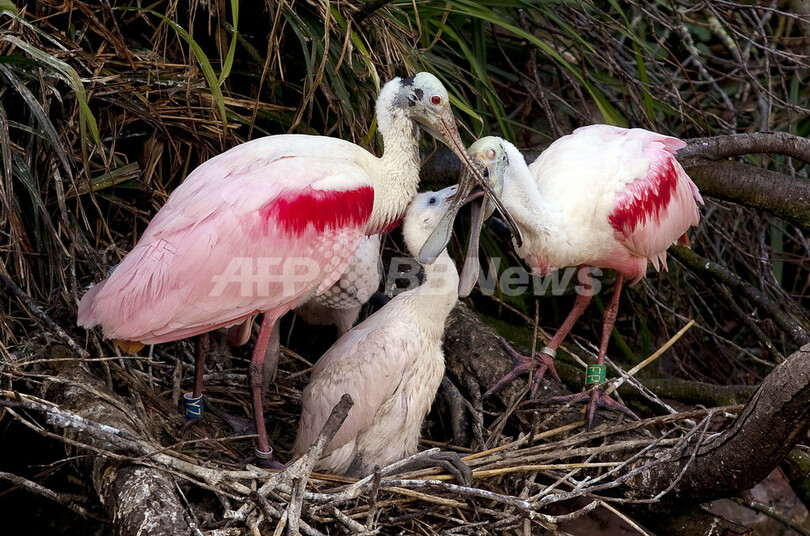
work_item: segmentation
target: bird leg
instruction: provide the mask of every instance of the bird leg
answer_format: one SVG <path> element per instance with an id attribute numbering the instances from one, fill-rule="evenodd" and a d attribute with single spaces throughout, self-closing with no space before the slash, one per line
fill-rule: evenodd
<path id="1" fill-rule="evenodd" d="M 203 406 L 202 395 L 204 370 L 206 359 L 210 349 L 210 338 L 209 333 L 203 333 L 197 338 L 197 342 L 195 356 L 195 380 L 193 390 L 189 398 L 189 393 L 184 393 L 184 414 L 187 419 L 181 429 L 181 435 L 185 434 L 188 429 L 198 423 L 202 417 L 203 411 Z"/>
<path id="2" fill-rule="evenodd" d="M 552 402 L 563 403 L 586 401 L 586 421 L 590 429 L 592 425 L 597 409 L 602 407 L 624 413 L 634 420 L 639 420 L 638 416 L 628 408 L 605 394 L 603 388 L 605 377 L 604 362 L 610 337 L 617 317 L 618 305 L 623 281 L 623 277 L 620 273 L 616 279 L 611 300 L 605 310 L 603 318 L 603 330 L 596 367 L 592 366 L 588 367 L 588 373 L 586 377 L 586 384 L 593 386 L 580 393 L 566 396 L 552 398 Z"/>
<path id="3" fill-rule="evenodd" d="M 520 354 L 513 349 L 503 338 L 500 339 L 501 343 L 512 358 L 514 365 L 513 369 L 499 380 L 488 390 L 482 395 L 482 399 L 486 399 L 499 391 L 516 378 L 534 369 L 531 392 L 531 396 L 535 397 L 545 373 L 549 372 L 554 378 L 561 381 L 554 366 L 554 359 L 557 350 L 576 322 L 590 303 L 592 296 L 591 292 L 578 293 L 574 306 L 562 325 L 557 331 L 547 346 L 543 347 L 539 353 L 534 358 Z M 580 266 L 580 273 L 585 275 L 580 278 L 582 289 L 593 290 L 590 273 L 586 266 Z"/>
<path id="4" fill-rule="evenodd" d="M 263 367 L 267 348 L 271 338 L 274 325 L 277 319 L 270 315 L 263 314 L 261 325 L 249 367 L 250 385 L 252 396 L 255 424 L 258 437 L 257 439 L 256 456 L 259 460 L 260 465 L 274 467 L 272 457 L 272 451 L 268 440 L 264 418 L 262 385 L 263 381 Z"/>
<path id="5" fill-rule="evenodd" d="M 198 336 L 195 364 L 195 381 L 193 391 L 193 397 L 197 397 L 202 396 L 204 371 L 206 359 L 210 349 L 210 337 L 208 332 L 202 334 Z"/>
<path id="6" fill-rule="evenodd" d="M 262 372 L 263 376 L 262 392 L 267 393 L 269 386 L 274 380 L 276 375 L 280 354 L 280 319 L 273 323 L 271 334 L 267 348 Z"/>
<path id="7" fill-rule="evenodd" d="M 280 337 L 279 328 L 280 322 L 273 323 L 273 328 L 266 353 L 262 378 L 262 394 L 265 396 L 270 384 L 274 379 L 280 350 Z M 208 406 L 207 410 L 223 420 L 232 430 L 237 435 L 248 435 L 255 429 L 254 419 L 226 413 L 213 406 Z M 231 327 L 228 331 L 228 341 L 231 346 L 237 347 L 246 343 L 250 337 L 253 320 L 256 317 L 252 316 L 240 324 Z M 194 397 L 198 397 L 201 393 L 202 385 L 202 366 L 205 360 L 198 352 L 197 360 L 197 384 L 195 384 Z M 200 336 L 198 348 L 204 347 L 206 353 L 208 348 L 208 333 Z M 188 422 L 194 425 L 198 418 Z M 191 425 L 187 424 L 184 429 Z"/>

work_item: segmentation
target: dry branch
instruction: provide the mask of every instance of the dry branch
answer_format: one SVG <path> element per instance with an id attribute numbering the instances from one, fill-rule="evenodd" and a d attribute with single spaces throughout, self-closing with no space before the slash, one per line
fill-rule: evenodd
<path id="1" fill-rule="evenodd" d="M 176 493 L 174 479 L 164 471 L 139 464 L 133 459 L 119 456 L 101 457 L 84 458 L 94 487 L 110 518 L 114 520 L 117 533 L 123 536 L 142 534 L 186 534 L 191 530 L 182 502 Z M 83 366 L 75 366 L 69 373 L 63 373 L 63 378 L 73 380 L 69 383 L 52 384 L 50 395 L 58 399 L 69 400 L 73 412 L 66 411 L 57 405 L 23 396 L 16 397 L 7 393 L 2 405 L 45 412 L 50 422 L 57 427 L 75 431 L 66 433 L 66 438 L 74 440 L 67 444 L 83 444 L 98 450 L 124 454 L 133 453 L 131 446 L 139 442 L 137 430 L 147 428 L 132 421 L 132 416 L 121 411 L 121 407 L 95 395 L 81 385 L 92 386 L 95 390 L 106 392 L 106 386 L 84 370 Z"/>
<path id="2" fill-rule="evenodd" d="M 784 132 L 756 132 L 750 133 L 726 135 L 703 138 L 693 138 L 688 140 L 688 146 L 678 151 L 678 159 L 685 160 L 691 158 L 700 158 L 710 160 L 717 160 L 750 154 L 779 154 L 793 157 L 810 164 L 810 140 Z"/>
<path id="3" fill-rule="evenodd" d="M 810 345 L 806 345 L 779 365 L 767 376 L 741 414 L 729 428 L 700 445 L 692 445 L 682 453 L 671 452 L 667 461 L 644 472 L 628 484 L 630 494 L 637 497 L 656 495 L 678 480 L 666 499 L 677 503 L 696 504 L 728 496 L 751 488 L 766 477 L 790 451 L 807 428 L 810 418 Z"/>
<path id="4" fill-rule="evenodd" d="M 762 292 L 730 270 L 717 263 L 703 257 L 683 246 L 673 246 L 670 250 L 673 256 L 682 262 L 691 270 L 700 275 L 707 275 L 720 281 L 734 291 L 739 292 L 755 305 L 765 310 L 768 314 L 785 332 L 792 341 L 799 345 L 807 344 L 810 340 L 810 336 L 802 325 L 794 319 L 776 303 L 765 296 Z"/>

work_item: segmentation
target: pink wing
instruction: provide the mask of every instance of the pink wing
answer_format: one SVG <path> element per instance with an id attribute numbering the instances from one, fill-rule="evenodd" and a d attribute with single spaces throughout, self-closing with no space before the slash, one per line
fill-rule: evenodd
<path id="1" fill-rule="evenodd" d="M 616 195 L 609 221 L 615 231 L 615 236 L 633 255 L 649 258 L 658 270 L 660 261 L 666 269 L 666 249 L 682 237 L 689 227 L 698 224 L 700 217 L 696 202 L 704 203 L 696 186 L 674 157 L 674 153 L 686 144 L 680 140 L 639 129 L 628 130 L 620 129 L 627 136 L 640 138 L 643 157 L 649 159 L 650 165 L 645 174 L 627 182 Z"/>
<path id="2" fill-rule="evenodd" d="M 173 194 L 151 222 L 140 241 L 109 278 L 90 289 L 82 299 L 79 308 L 79 325 L 90 327 L 102 324 L 105 336 L 151 344 L 180 339 L 232 324 L 260 311 L 281 314 L 294 307 L 301 298 L 325 290 L 335 282 L 350 261 L 362 237 L 373 206 L 374 193 L 364 165 L 370 155 L 355 145 L 332 138 L 301 136 L 274 136 L 243 144 L 212 159 L 197 168 Z"/>

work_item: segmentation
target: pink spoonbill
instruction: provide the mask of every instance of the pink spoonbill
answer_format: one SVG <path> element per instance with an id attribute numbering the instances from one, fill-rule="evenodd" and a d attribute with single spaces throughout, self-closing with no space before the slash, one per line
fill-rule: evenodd
<path id="1" fill-rule="evenodd" d="M 698 224 L 700 217 L 697 203 L 703 203 L 698 189 L 675 158 L 675 152 L 686 144 L 681 140 L 642 129 L 628 129 L 603 125 L 582 127 L 555 141 L 528 167 L 519 151 L 507 141 L 493 137 L 481 138 L 467 150 L 474 162 L 487 168 L 485 172 L 506 208 L 513 216 L 525 240 L 515 249 L 536 275 L 545 276 L 554 270 L 570 266 L 580 266 L 580 286 L 587 290 L 577 295 L 574 307 L 547 346 L 543 347 L 535 359 L 517 354 L 511 347 L 506 348 L 515 360 L 515 368 L 489 389 L 484 396 L 489 396 L 523 373 L 534 370 L 533 397 L 546 370 L 558 379 L 553 360 L 560 345 L 591 300 L 593 288 L 589 265 L 617 271 L 612 297 L 604 312 L 602 336 L 596 365 L 589 366 L 586 382 L 589 389 L 582 393 L 554 400 L 559 402 L 587 400 L 587 422 L 591 425 L 597 408 L 605 407 L 621 411 L 634 418 L 635 414 L 605 394 L 601 387 L 605 380 L 605 358 L 610 335 L 616 319 L 620 293 L 625 279 L 634 283 L 645 277 L 649 260 L 656 270 L 666 266 L 666 249 L 676 241 L 688 245 L 687 229 Z M 480 206 L 473 206 L 474 227 L 460 285 L 460 296 L 467 296 L 477 280 L 478 266 L 477 238 L 485 212 Z"/>
<path id="2" fill-rule="evenodd" d="M 302 455 L 316 438 L 333 408 L 345 392 L 355 401 L 346 419 L 324 452 L 316 467 L 336 473 L 360 476 L 370 473 L 375 465 L 384 466 L 416 453 L 422 421 L 428 412 L 443 377 L 445 368 L 442 341 L 446 318 L 458 300 L 458 273 L 446 250 L 432 264 L 424 265 L 425 277 L 422 285 L 397 295 L 381 309 L 346 333 L 316 362 L 302 399 L 302 413 L 293 451 L 294 456 Z M 403 222 L 403 234 L 408 249 L 415 255 L 449 208 L 457 189 L 454 185 L 441 191 L 418 194 L 409 207 Z M 459 475 L 469 471 L 456 459 L 453 465 L 445 455 L 433 460 Z"/>
<path id="3" fill-rule="evenodd" d="M 419 126 L 450 147 L 466 166 L 470 165 L 458 132 L 446 89 L 436 77 L 426 72 L 411 77 L 394 79 L 383 86 L 377 101 L 377 124 L 384 143 L 384 154 L 379 158 L 351 142 L 323 136 L 283 135 L 265 137 L 241 144 L 211 159 L 196 168 L 173 193 L 151 221 L 138 243 L 108 278 L 92 287 L 82 298 L 78 313 L 78 325 L 90 328 L 100 324 L 107 338 L 147 344 L 168 342 L 239 324 L 257 313 L 264 313 L 249 369 L 254 415 L 258 435 L 256 452 L 259 459 L 272 460 L 263 414 L 262 367 L 273 326 L 277 319 L 306 299 L 328 290 L 346 269 L 363 237 L 385 231 L 402 216 L 416 192 L 420 171 Z"/>
<path id="4" fill-rule="evenodd" d="M 338 338 L 345 334 L 356 322 L 364 305 L 378 288 L 381 280 L 381 259 L 380 255 L 381 237 L 378 233 L 362 239 L 351 261 L 339 279 L 326 291 L 307 300 L 302 299 L 294 310 L 296 315 L 301 316 L 309 325 L 335 325 Z M 280 321 L 274 324 L 264 363 L 263 372 L 264 388 L 272 381 L 276 372 L 280 350 Z M 240 346 L 246 343 L 249 338 L 253 321 L 253 316 L 243 323 L 228 329 L 228 341 L 234 346 Z M 200 392 L 195 392 L 194 397 L 200 396 Z M 196 375 L 200 376 L 202 371 L 198 370 Z"/>

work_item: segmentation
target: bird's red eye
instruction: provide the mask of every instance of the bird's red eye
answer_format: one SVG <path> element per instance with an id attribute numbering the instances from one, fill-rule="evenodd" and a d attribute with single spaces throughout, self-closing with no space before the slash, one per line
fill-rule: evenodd
<path id="1" fill-rule="evenodd" d="M 430 100 L 431 104 L 436 105 L 440 105 L 442 101 L 441 97 L 437 95 L 433 95 Z"/>

